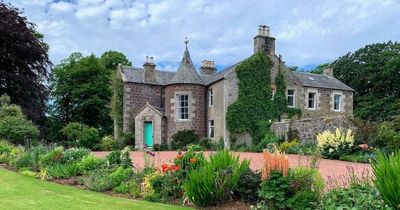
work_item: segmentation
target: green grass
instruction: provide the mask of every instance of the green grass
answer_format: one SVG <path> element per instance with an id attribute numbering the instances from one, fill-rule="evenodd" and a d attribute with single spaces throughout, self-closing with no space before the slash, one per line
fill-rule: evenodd
<path id="1" fill-rule="evenodd" d="M 79 209 L 79 210 L 84 209 L 96 210 L 127 209 L 133 210 L 138 209 L 143 210 L 170 209 L 174 210 L 185 209 L 190 209 L 184 207 L 174 206 L 156 203 L 132 200 L 121 198 L 113 197 L 98 193 L 57 184 L 39 180 L 35 178 L 26 176 L 0 168 L 0 209 L 11 209 L 15 210 L 22 209 L 27 209 L 31 210 L 42 209 L 51 210 L 55 209 L 59 210 L 66 209 L 70 210 Z"/>

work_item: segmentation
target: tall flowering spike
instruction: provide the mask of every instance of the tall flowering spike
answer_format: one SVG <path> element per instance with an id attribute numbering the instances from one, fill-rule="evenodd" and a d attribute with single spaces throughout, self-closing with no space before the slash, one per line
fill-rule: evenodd
<path id="1" fill-rule="evenodd" d="M 274 153 L 270 153 L 270 152 L 266 150 L 265 149 L 263 153 L 264 161 L 264 166 L 262 172 L 262 179 L 266 180 L 267 179 L 268 179 L 272 171 L 277 171 L 283 174 L 283 176 L 287 176 L 288 172 L 289 164 L 288 159 L 286 155 L 281 153 L 276 149 Z"/>

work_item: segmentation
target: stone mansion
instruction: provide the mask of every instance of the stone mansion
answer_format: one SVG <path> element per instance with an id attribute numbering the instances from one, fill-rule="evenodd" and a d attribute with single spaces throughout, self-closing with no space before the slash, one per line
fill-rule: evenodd
<path id="1" fill-rule="evenodd" d="M 118 70 L 122 75 L 124 85 L 123 106 L 123 133 L 135 133 L 135 147 L 141 149 L 158 144 L 166 144 L 177 131 L 187 129 L 194 130 L 197 135 L 201 137 L 207 136 L 214 141 L 224 140 L 225 146 L 229 147 L 229 139 L 230 135 L 227 129 L 225 116 L 228 108 L 238 97 L 238 80 L 235 69 L 237 64 L 218 72 L 213 61 L 203 61 L 199 71 L 196 70 L 191 59 L 188 47 L 188 41 L 185 41 L 186 47 L 179 67 L 176 72 L 157 70 L 152 57 L 147 57 L 142 68 L 119 66 Z M 258 34 L 254 38 L 254 53 L 262 50 L 266 52 L 273 64 L 270 74 L 272 89 L 279 69 L 283 72 L 287 85 L 287 105 L 302 110 L 301 119 L 317 119 L 322 117 L 351 116 L 353 111 L 353 94 L 354 90 L 334 77 L 332 68 L 326 68 L 322 74 L 315 74 L 290 71 L 280 57 L 275 54 L 275 38 L 271 36 L 269 26 L 259 26 Z"/>

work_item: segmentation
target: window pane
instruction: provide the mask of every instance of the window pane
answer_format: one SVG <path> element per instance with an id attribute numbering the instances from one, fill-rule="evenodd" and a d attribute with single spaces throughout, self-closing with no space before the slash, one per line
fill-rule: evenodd
<path id="1" fill-rule="evenodd" d="M 294 90 L 288 90 L 288 96 L 293 96 L 294 94 Z"/>
<path id="2" fill-rule="evenodd" d="M 313 93 L 309 93 L 308 107 L 312 109 L 316 108 L 315 107 L 315 95 L 317 94 Z"/>

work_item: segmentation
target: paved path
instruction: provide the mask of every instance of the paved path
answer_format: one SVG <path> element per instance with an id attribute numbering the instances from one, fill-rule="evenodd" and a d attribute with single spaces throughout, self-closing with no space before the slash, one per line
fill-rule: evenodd
<path id="1" fill-rule="evenodd" d="M 340 182 L 345 182 L 344 177 L 348 177 L 348 169 L 350 168 L 354 169 L 354 172 L 359 176 L 372 176 L 371 167 L 369 164 L 357 163 L 335 160 L 321 159 L 320 158 L 319 167 L 320 172 L 324 179 L 328 182 L 330 178 L 329 177 L 337 179 Z M 254 170 L 258 170 L 262 169 L 263 160 L 262 153 L 235 152 L 235 154 L 239 155 L 241 159 L 250 159 L 250 167 Z M 155 163 L 156 167 L 160 167 L 161 163 L 171 163 L 178 153 L 175 151 L 164 151 L 162 152 L 155 152 Z M 299 165 L 303 165 L 308 166 L 312 158 L 308 156 L 294 155 L 288 155 L 289 159 L 289 164 L 291 168 L 295 167 Z M 130 154 L 135 168 L 136 167 L 142 168 L 144 165 L 144 152 L 135 151 Z M 99 157 L 105 157 L 108 152 L 94 152 Z M 206 156 L 214 152 L 205 152 Z M 339 183 L 342 185 L 347 183 Z"/>

